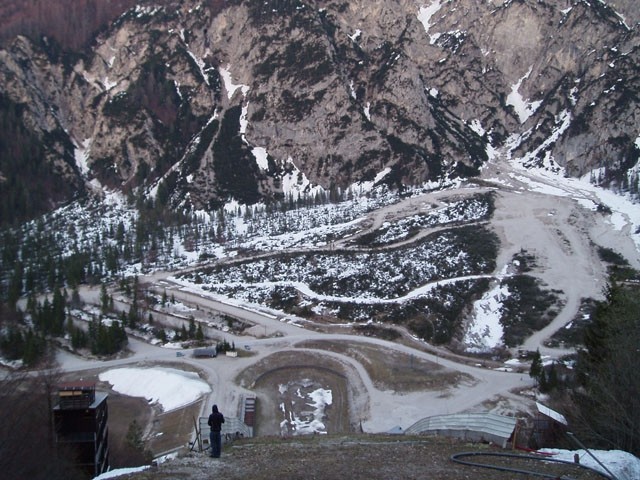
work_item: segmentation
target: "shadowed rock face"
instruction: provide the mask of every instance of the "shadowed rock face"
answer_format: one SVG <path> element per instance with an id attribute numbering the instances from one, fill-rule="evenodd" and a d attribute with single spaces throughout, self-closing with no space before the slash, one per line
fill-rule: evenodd
<path id="1" fill-rule="evenodd" d="M 289 185 L 317 184 L 327 189 L 343 189 L 356 182 L 374 180 L 384 170 L 384 181 L 393 186 L 475 174 L 495 151 L 531 165 L 557 163 L 573 175 L 582 175 L 598 167 L 608 167 L 604 181 L 619 182 L 638 159 L 638 38 L 632 2 L 615 1 L 618 11 L 597 2 L 482 1 L 305 1 L 292 0 L 205 2 L 187 0 L 146 3 L 123 0 L 103 3 L 83 2 L 65 22 L 37 23 L 41 5 L 35 0 L 18 9 L 15 2 L 0 2 L 0 18 L 8 32 L 31 34 L 6 39 L 0 54 L 0 115 L 19 124 L 42 149 L 43 172 L 65 186 L 32 211 L 45 211 L 74 196 L 95 190 L 96 185 L 151 194 L 164 204 L 213 208 L 233 198 L 246 203 L 285 196 Z M 15 151 L 21 138 L 0 132 L 0 149 Z M 11 177 L 14 165 L 5 158 L 0 164 L 0 183 Z M 59 1 L 50 18 L 57 20 L 68 2 Z"/>
<path id="2" fill-rule="evenodd" d="M 94 36 L 99 28 L 114 20 L 129 8 L 140 2 L 133 0 L 110 0 L 106 1 L 90 0 L 56 0 L 52 1 L 36 0 L 24 0 L 20 2 L 9 0 L 0 0 L 0 40 L 6 42 L 16 35 L 21 34 L 36 38 L 45 35 L 54 38 L 61 44 L 68 48 L 75 49 L 82 49 Z"/>

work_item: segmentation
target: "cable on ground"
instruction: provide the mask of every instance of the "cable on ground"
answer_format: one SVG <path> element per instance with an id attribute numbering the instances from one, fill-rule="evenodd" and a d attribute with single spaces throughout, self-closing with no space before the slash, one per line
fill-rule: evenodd
<path id="1" fill-rule="evenodd" d="M 559 477 L 557 475 L 535 471 L 525 470 L 502 466 L 474 462 L 460 459 L 467 457 L 477 457 L 481 456 L 502 457 L 524 459 L 565 464 L 581 468 L 588 470 L 609 480 L 612 480 L 612 477 L 596 469 L 577 463 L 564 460 L 554 459 L 547 456 L 539 456 L 489 452 L 463 452 L 454 454 L 450 457 L 451 461 L 460 464 L 476 467 L 493 469 L 502 471 L 555 479 L 563 479 L 568 480 L 572 477 Z"/>

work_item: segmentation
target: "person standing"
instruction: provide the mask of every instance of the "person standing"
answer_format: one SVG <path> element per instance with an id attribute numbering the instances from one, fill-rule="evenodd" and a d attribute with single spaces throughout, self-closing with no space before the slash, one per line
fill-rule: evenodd
<path id="1" fill-rule="evenodd" d="M 225 421 L 223 414 L 218 411 L 217 405 L 212 405 L 212 412 L 208 419 L 208 424 L 210 427 L 210 437 L 211 457 L 215 458 L 219 458 L 221 453 L 221 429 L 222 425 Z"/>

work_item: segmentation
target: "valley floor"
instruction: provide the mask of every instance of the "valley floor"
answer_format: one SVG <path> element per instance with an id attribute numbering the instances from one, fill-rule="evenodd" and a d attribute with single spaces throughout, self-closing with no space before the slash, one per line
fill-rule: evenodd
<path id="1" fill-rule="evenodd" d="M 214 403 L 231 416 L 238 412 L 243 394 L 262 396 L 263 421 L 259 430 L 264 435 L 276 435 L 283 419 L 277 395 L 287 381 L 315 381 L 319 388 L 333 388 L 343 410 L 324 410 L 334 420 L 324 432 L 338 433 L 362 430 L 369 433 L 387 432 L 398 427 L 405 429 L 424 417 L 449 413 L 484 411 L 526 417 L 533 411 L 535 398 L 527 364 L 482 361 L 457 356 L 405 335 L 395 342 L 359 335 L 352 326 L 324 325 L 277 313 L 264 308 L 223 299 L 177 277 L 176 272 L 157 272 L 140 279 L 147 287 L 165 290 L 197 314 L 206 317 L 211 311 L 237 318 L 251 326 L 239 334 L 210 327 L 206 333 L 237 345 L 243 354 L 235 358 L 222 356 L 207 360 L 192 358 L 190 350 L 177 359 L 173 350 L 134 340 L 131 344 L 132 357 L 104 362 L 88 361 L 60 353 L 60 367 L 68 373 L 93 368 L 106 369 L 128 364 L 188 364 L 199 371 L 213 390 L 203 403 L 200 414 L 205 415 Z M 406 200 L 372 213 L 366 223 L 371 230 L 388 221 L 430 208 L 445 196 L 464 196 L 481 191 L 496 191 L 495 211 L 489 224 L 502 241 L 494 274 L 498 278 L 512 267 L 514 254 L 525 250 L 536 257 L 535 275 L 549 287 L 561 292 L 562 305 L 554 320 L 544 329 L 534 334 L 511 353 L 517 358 L 517 349 L 534 350 L 538 348 L 548 358 L 558 358 L 572 350 L 551 348 L 544 345 L 544 340 L 575 318 L 584 298 L 601 299 L 607 283 L 606 268 L 598 257 L 597 246 L 606 247 L 623 254 L 634 268 L 640 267 L 636 230 L 640 222 L 640 208 L 630 204 L 616 211 L 612 202 L 607 205 L 614 210 L 612 215 L 599 213 L 596 207 L 604 201 L 591 186 L 568 181 L 555 184 L 542 173 L 532 174 L 509 168 L 488 166 L 481 181 L 472 186 L 427 194 Z M 95 288 L 81 291 L 84 301 L 97 304 L 99 293 Z M 418 477 L 421 466 L 404 465 L 404 478 Z M 443 459 L 441 478 L 468 478 L 443 476 L 451 466 Z M 385 451 L 391 447 L 379 446 L 375 457 L 390 456 Z M 168 315 L 157 315 L 157 322 L 177 322 Z M 225 465 L 232 460 L 224 460 L 217 469 L 229 478 Z M 247 461 L 245 474 L 251 470 L 253 476 L 259 470 Z M 407 382 L 394 382 L 394 377 L 409 375 Z M 240 461 L 241 453 L 234 453 L 233 463 Z M 474 478 L 483 478 L 484 473 L 474 472 Z M 421 440 L 416 445 L 405 448 L 423 448 Z M 377 358 L 373 351 L 386 352 Z M 267 458 L 277 453 L 262 453 Z"/>

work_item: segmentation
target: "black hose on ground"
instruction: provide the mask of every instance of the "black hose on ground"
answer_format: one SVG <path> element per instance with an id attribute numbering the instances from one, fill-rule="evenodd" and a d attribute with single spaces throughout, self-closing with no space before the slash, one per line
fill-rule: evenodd
<path id="1" fill-rule="evenodd" d="M 494 465 L 480 463 L 463 460 L 460 458 L 467 457 L 484 456 L 503 457 L 533 460 L 566 464 L 574 466 L 588 470 L 609 480 L 612 480 L 610 476 L 596 469 L 580 464 L 568 461 L 537 456 L 504 453 L 486 452 L 463 452 L 454 454 L 450 458 L 452 462 L 475 467 L 487 468 L 502 471 L 542 477 L 546 478 L 559 479 L 557 475 L 539 472 Z M 559 477 L 568 480 L 570 477 Z"/>

